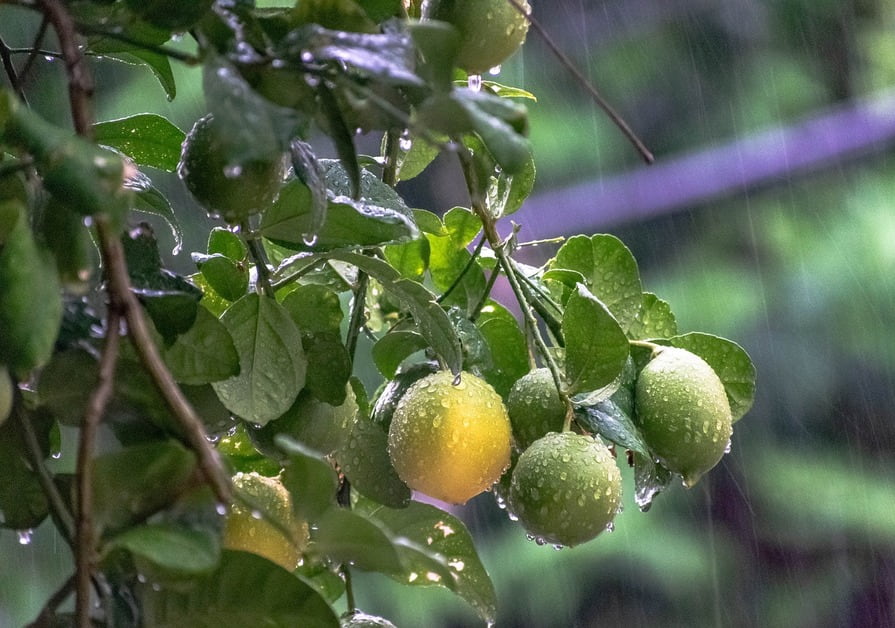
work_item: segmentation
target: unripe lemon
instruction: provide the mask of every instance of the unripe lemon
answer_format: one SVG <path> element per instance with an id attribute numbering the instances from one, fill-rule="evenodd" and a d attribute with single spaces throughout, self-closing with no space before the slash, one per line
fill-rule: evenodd
<path id="1" fill-rule="evenodd" d="M 559 397 L 551 372 L 546 368 L 538 368 L 525 375 L 515 382 L 507 397 L 507 408 L 517 446 L 522 450 L 528 448 L 534 441 L 548 433 L 561 431 L 565 420 L 566 406 Z"/>
<path id="2" fill-rule="evenodd" d="M 454 377 L 450 372 L 442 371 L 425 377 L 411 386 L 403 396 L 396 407 L 389 430 L 388 449 L 393 465 L 399 476 L 408 486 L 434 498 L 451 503 L 464 503 L 496 483 L 510 462 L 511 440 L 511 425 L 501 398 L 487 382 L 464 371 L 457 386 L 453 384 Z"/>
<path id="3" fill-rule="evenodd" d="M 384 618 L 367 614 L 357 611 L 344 614 L 340 619 L 340 628 L 395 628 L 395 625 L 390 621 Z"/>
<path id="4" fill-rule="evenodd" d="M 507 0 L 427 0 L 423 5 L 422 11 L 425 18 L 449 22 L 460 32 L 460 49 L 456 62 L 457 66 L 472 74 L 480 74 L 502 63 L 524 43 L 528 29 L 528 20 Z M 525 8 L 526 13 L 530 12 L 530 6 L 526 0 L 521 0 L 520 4 Z"/>
<path id="5" fill-rule="evenodd" d="M 716 465 L 725 452 L 732 433 L 732 415 L 723 384 L 713 369 L 701 358 L 686 350 L 673 347 L 665 347 L 640 371 L 635 388 L 635 412 L 637 421 L 646 442 L 669 469 L 682 475 L 685 485 L 691 488 L 704 473 Z"/>
<path id="6" fill-rule="evenodd" d="M 222 543 L 225 548 L 250 552 L 266 558 L 290 571 L 296 568 L 309 539 L 309 531 L 307 523 L 297 519 L 293 512 L 290 494 L 278 479 L 251 473 L 237 473 L 233 478 L 234 488 L 262 509 L 259 517 L 254 516 L 251 510 L 239 505 L 234 505 L 227 517 Z M 271 520 L 276 521 L 282 528 L 292 533 L 287 537 Z"/>
<path id="7" fill-rule="evenodd" d="M 197 201 L 213 216 L 219 216 L 229 223 L 237 224 L 249 216 L 261 212 L 274 202 L 283 183 L 284 167 L 282 159 L 255 160 L 242 164 L 228 164 L 223 137 L 227 130 L 220 128 L 215 124 L 213 116 L 209 114 L 196 122 L 183 142 L 178 174 Z"/>
<path id="8" fill-rule="evenodd" d="M 543 541 L 568 546 L 574 546 L 593 539 L 610 525 L 617 513 L 621 502 L 621 474 L 610 451 L 602 442 L 591 437 L 570 432 L 551 432 L 533 443 L 520 457 L 513 472 L 510 488 L 510 509 L 530 534 Z"/>

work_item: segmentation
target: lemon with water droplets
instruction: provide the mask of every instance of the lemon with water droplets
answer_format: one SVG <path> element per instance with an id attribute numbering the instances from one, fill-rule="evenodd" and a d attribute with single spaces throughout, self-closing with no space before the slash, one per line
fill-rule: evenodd
<path id="1" fill-rule="evenodd" d="M 238 473 L 232 478 L 234 489 L 258 507 L 258 512 L 254 514 L 252 508 L 235 503 L 227 517 L 223 537 L 223 544 L 225 548 L 250 552 L 266 558 L 290 571 L 296 568 L 308 543 L 309 531 L 307 523 L 299 520 L 293 512 L 290 493 L 277 478 L 252 473 Z M 289 531 L 288 537 L 283 531 Z"/>
<path id="2" fill-rule="evenodd" d="M 232 224 L 238 224 L 249 216 L 261 212 L 274 202 L 283 183 L 284 163 L 281 157 L 250 160 L 244 163 L 232 164 L 227 161 L 225 135 L 228 131 L 216 125 L 213 116 L 209 114 L 199 119 L 187 135 L 183 143 L 178 169 L 178 174 L 194 197 L 212 216 L 219 217 Z"/>
<path id="3" fill-rule="evenodd" d="M 541 541 L 567 546 L 575 546 L 593 539 L 611 524 L 618 511 L 621 501 L 621 473 L 606 445 L 592 437 L 571 432 L 551 432 L 536 441 L 522 453 L 513 471 L 510 487 L 509 507 L 528 532 Z"/>
<path id="4" fill-rule="evenodd" d="M 692 487 L 702 475 L 716 465 L 724 454 L 732 433 L 732 416 L 724 386 L 717 374 L 702 358 L 686 350 L 673 347 L 661 348 L 641 371 L 636 381 L 634 402 L 636 420 L 646 442 L 669 469 L 681 475 L 686 486 Z"/>
<path id="5" fill-rule="evenodd" d="M 500 477 L 509 464 L 511 448 L 511 426 L 502 399 L 487 382 L 467 372 L 461 373 L 460 381 L 454 386 L 454 377 L 450 372 L 442 371 L 425 377 L 411 386 L 398 403 L 389 428 L 388 451 L 394 467 L 401 479 L 410 487 L 432 497 L 450 503 L 464 503 L 493 485 Z"/>
<path id="6" fill-rule="evenodd" d="M 528 31 L 528 20 L 507 0 L 427 0 L 423 5 L 422 11 L 425 18 L 451 23 L 460 33 L 460 48 L 456 62 L 457 66 L 472 74 L 480 74 L 502 63 L 520 48 L 524 42 Z M 531 11 L 527 0 L 519 1 L 527 13 Z"/>
<path id="7" fill-rule="evenodd" d="M 539 368 L 531 371 L 515 382 L 507 397 L 507 408 L 517 446 L 523 450 L 530 446 L 534 441 L 548 433 L 561 431 L 566 416 L 566 406 L 560 398 L 551 373 L 548 368 Z"/>

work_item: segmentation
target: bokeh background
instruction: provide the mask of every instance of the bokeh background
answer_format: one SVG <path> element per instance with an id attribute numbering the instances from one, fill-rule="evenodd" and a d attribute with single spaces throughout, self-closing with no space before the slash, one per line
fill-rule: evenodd
<path id="1" fill-rule="evenodd" d="M 895 2 L 888 0 L 620 0 L 533 0 L 535 16 L 657 155 L 657 164 L 647 167 L 533 32 L 526 47 L 492 79 L 527 89 L 539 98 L 529 106 L 538 180 L 535 194 L 513 220 L 523 225 L 522 240 L 604 232 L 621 236 L 639 260 L 645 286 L 671 303 L 683 331 L 700 330 L 735 339 L 747 349 L 758 367 L 758 393 L 754 408 L 735 428 L 732 453 L 692 491 L 674 485 L 644 514 L 633 503 L 629 473 L 624 510 L 614 532 L 574 550 L 536 546 L 485 494 L 457 512 L 471 528 L 500 595 L 499 627 L 592 626 L 656 627 L 691 626 L 883 627 L 895 625 L 895 149 Z M 25 544 L 12 532 L 0 530 L 0 626 L 16 626 L 32 618 L 68 568 L 68 551 L 51 530 L 41 528 Z M 149 74 L 108 62 L 98 62 L 100 120 L 145 110 L 160 112 L 185 129 L 204 111 L 196 72 L 177 67 L 179 95 L 171 104 Z M 407 590 L 383 577 L 359 575 L 356 585 L 361 608 L 393 618 L 399 626 L 473 626 L 479 623 L 462 602 L 442 590 Z M 465 201 L 454 163 L 440 158 L 425 182 L 404 189 L 415 205 L 440 212 Z M 64 78 L 58 62 L 39 59 L 31 100 L 44 114 L 65 121 Z M 9 45 L 27 46 L 36 26 L 24 11 L 0 5 L 0 28 Z M 191 208 L 179 182 L 151 173 L 181 208 Z M 536 265 L 548 260 L 556 244 L 525 249 L 525 260 Z M 189 271 L 189 253 L 204 244 L 192 236 L 175 260 Z M 208 225 L 200 212 L 192 212 L 195 233 Z"/>

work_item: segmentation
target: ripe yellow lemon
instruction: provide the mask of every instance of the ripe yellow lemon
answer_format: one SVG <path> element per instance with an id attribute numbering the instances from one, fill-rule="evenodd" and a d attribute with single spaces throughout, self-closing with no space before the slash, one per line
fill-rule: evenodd
<path id="1" fill-rule="evenodd" d="M 528 20 L 507 0 L 427 0 L 422 7 L 423 14 L 426 18 L 447 22 L 454 26 L 460 33 L 460 49 L 456 63 L 461 68 L 472 74 L 480 74 L 502 63 L 522 45 L 526 37 L 528 29 Z M 530 6 L 527 0 L 520 0 L 520 4 L 529 12 Z"/>
<path id="2" fill-rule="evenodd" d="M 463 503 L 492 486 L 509 465 L 511 448 L 511 426 L 502 399 L 487 382 L 467 372 L 461 373 L 460 382 L 454 385 L 454 377 L 450 372 L 442 371 L 425 377 L 411 386 L 397 404 L 389 430 L 388 448 L 393 465 L 399 476 L 408 486 L 434 498 L 451 503 Z"/>
<path id="3" fill-rule="evenodd" d="M 691 487 L 720 460 L 728 446 L 732 432 L 732 415 L 723 384 L 712 368 L 697 355 L 680 348 L 665 347 L 638 374 L 634 400 L 636 420 L 647 443 L 669 469 L 682 475 L 685 485 Z"/>
<path id="4" fill-rule="evenodd" d="M 233 478 L 234 489 L 259 506 L 259 512 L 253 513 L 251 509 L 238 504 L 233 506 L 227 517 L 222 543 L 225 548 L 250 552 L 266 558 L 290 571 L 296 568 L 308 543 L 309 531 L 307 523 L 297 519 L 293 512 L 290 494 L 278 479 L 252 473 L 237 473 Z M 291 533 L 287 537 L 272 520 Z"/>
<path id="5" fill-rule="evenodd" d="M 568 432 L 559 433 L 551 432 L 533 443 L 520 457 L 513 471 L 510 489 L 509 507 L 530 534 L 540 541 L 569 546 L 574 546 L 593 539 L 610 525 L 617 513 L 621 502 L 621 474 L 608 448 L 602 442 L 591 437 Z"/>

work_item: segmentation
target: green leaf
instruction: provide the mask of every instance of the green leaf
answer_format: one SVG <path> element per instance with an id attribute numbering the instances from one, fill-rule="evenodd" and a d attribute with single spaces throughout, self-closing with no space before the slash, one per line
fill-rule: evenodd
<path id="1" fill-rule="evenodd" d="M 147 442 L 97 457 L 93 460 L 94 515 L 97 525 L 108 530 L 119 529 L 141 520 L 169 505 L 187 488 L 196 467 L 195 455 L 176 440 Z"/>
<path id="2" fill-rule="evenodd" d="M 328 202 L 324 223 L 315 233 L 313 224 L 314 216 L 313 199 L 309 188 L 297 178 L 285 184 L 276 202 L 263 214 L 260 231 L 263 236 L 275 242 L 291 248 L 323 250 L 334 248 L 357 246 L 371 246 L 415 238 L 418 232 L 407 212 L 397 210 L 393 207 L 377 204 L 383 200 L 354 200 L 346 196 L 332 196 Z"/>
<path id="3" fill-rule="evenodd" d="M 299 331 L 285 309 L 273 299 L 249 293 L 235 303 L 223 314 L 221 321 L 230 333 L 239 356 L 240 372 L 237 376 L 212 384 L 222 403 L 235 414 L 248 421 L 262 425 L 280 416 L 290 407 L 305 384 L 306 364 Z"/>
<path id="4" fill-rule="evenodd" d="M 426 348 L 428 345 L 425 339 L 418 333 L 412 330 L 392 330 L 376 342 L 372 349 L 373 360 L 381 374 L 388 379 L 392 379 L 403 361 L 411 355 Z"/>
<path id="5" fill-rule="evenodd" d="M 569 394 L 597 390 L 613 382 L 623 369 L 629 353 L 628 340 L 618 323 L 606 307 L 580 283 L 577 292 L 571 295 L 566 305 L 562 321 L 562 329 L 565 342 L 565 369 Z"/>
<path id="6" fill-rule="evenodd" d="M 386 245 L 383 249 L 384 258 L 390 264 L 403 276 L 411 280 L 421 281 L 429 265 L 430 253 L 430 243 L 425 237 L 398 244 Z"/>
<path id="7" fill-rule="evenodd" d="M 280 435 L 275 437 L 275 444 L 289 457 L 282 476 L 283 483 L 293 496 L 293 510 L 299 519 L 313 523 L 317 522 L 328 510 L 336 506 L 336 493 L 338 489 L 338 478 L 331 464 L 324 459 L 321 454 L 306 447 L 288 436 Z"/>
<path id="8" fill-rule="evenodd" d="M 439 365 L 434 362 L 423 362 L 411 366 L 396 373 L 393 379 L 384 386 L 376 400 L 372 412 L 372 419 L 384 432 L 388 432 L 393 415 L 398 403 L 408 388 L 420 379 L 437 371 Z"/>
<path id="9" fill-rule="evenodd" d="M 504 399 L 514 383 L 529 371 L 528 351 L 524 335 L 513 315 L 500 304 L 490 300 L 482 309 L 476 323 L 482 336 L 490 348 L 492 366 L 484 370 L 485 378 Z"/>
<path id="10" fill-rule="evenodd" d="M 352 511 L 341 508 L 331 508 L 318 520 L 316 532 L 312 534 L 312 545 L 313 551 L 337 561 L 353 565 L 362 570 L 379 572 L 391 575 L 403 572 L 401 558 L 390 536 L 381 524 Z"/>
<path id="11" fill-rule="evenodd" d="M 307 333 L 324 333 L 339 334 L 344 315 L 339 297 L 336 293 L 328 287 L 316 284 L 300 285 L 283 299 L 282 305 L 302 332 Z"/>
<path id="12" fill-rule="evenodd" d="M 604 234 L 591 236 L 575 236 L 566 241 L 557 253 L 550 268 L 573 270 L 581 273 L 589 290 L 608 307 L 624 330 L 628 330 L 637 317 L 643 300 L 641 284 L 637 263 L 629 249 L 615 236 Z"/>
<path id="13" fill-rule="evenodd" d="M 341 405 L 346 399 L 346 385 L 351 375 L 351 359 L 338 333 L 325 332 L 311 334 L 303 334 L 303 346 L 308 366 L 306 380 L 306 389 L 317 399 L 334 406 Z"/>
<path id="14" fill-rule="evenodd" d="M 45 363 L 50 359 L 62 319 L 62 303 L 59 281 L 54 261 L 50 253 L 38 245 L 28 225 L 28 218 L 24 208 L 16 208 L 14 227 L 10 230 L 5 243 L 0 250 L 0 364 L 6 364 L 14 373 L 23 374 Z"/>
<path id="15" fill-rule="evenodd" d="M 165 361 L 176 381 L 192 385 L 199 385 L 223 380 L 238 375 L 240 370 L 240 361 L 233 339 L 224 324 L 203 307 L 199 307 L 195 323 L 188 331 L 178 336 L 174 342 L 163 350 Z"/>
<path id="16" fill-rule="evenodd" d="M 396 176 L 398 182 L 410 180 L 421 174 L 435 159 L 441 153 L 441 147 L 436 143 L 426 138 L 415 138 L 411 140 L 409 151 L 399 147 L 397 158 Z M 439 135 L 438 140 L 444 141 L 448 138 Z"/>
<path id="17" fill-rule="evenodd" d="M 180 156 L 181 146 L 186 134 L 165 118 L 156 114 L 145 113 L 99 123 L 93 126 L 94 138 L 97 143 L 116 149 L 131 158 L 137 165 L 153 167 L 169 172 L 175 172 Z"/>
<path id="18" fill-rule="evenodd" d="M 151 180 L 142 173 L 139 172 L 125 182 L 125 186 L 134 191 L 134 205 L 132 209 L 160 217 L 165 220 L 171 231 L 175 244 L 173 252 L 177 254 L 182 246 L 183 232 L 181 225 L 168 199 L 152 184 Z"/>
<path id="19" fill-rule="evenodd" d="M 310 210 L 308 220 L 309 226 L 308 231 L 302 233 L 303 240 L 312 241 L 317 237 L 325 222 L 328 208 L 327 191 L 324 169 L 309 144 L 296 139 L 291 142 L 290 151 L 293 169 L 298 179 L 307 187 L 310 194 Z"/>
<path id="20" fill-rule="evenodd" d="M 32 470 L 20 424 L 13 416 L 4 423 L 0 423 L 0 459 L 3 465 L 3 472 L 0 476 L 0 528 L 27 530 L 37 527 L 47 516 L 49 504 L 36 475 Z M 45 456 L 49 456 L 49 434 L 54 420 L 46 413 L 27 413 L 23 418 L 31 423 Z M 25 411 L 19 407 L 18 412 Z"/>
<path id="21" fill-rule="evenodd" d="M 247 293 L 249 282 L 249 273 L 248 266 L 241 262 L 237 262 L 221 254 L 205 255 L 193 252 L 192 259 L 207 282 L 219 295 L 231 302 L 237 300 Z"/>
<path id="22" fill-rule="evenodd" d="M 156 628 L 217 628 L 221 626 L 264 626 L 268 628 L 338 628 L 339 622 L 333 609 L 312 587 L 277 565 L 259 556 L 250 553 L 224 550 L 219 566 L 210 574 L 193 580 L 190 587 L 165 588 L 149 583 L 138 585 L 137 590 L 141 605 L 143 622 Z"/>
<path id="23" fill-rule="evenodd" d="M 634 500 L 643 513 L 649 510 L 655 497 L 669 486 L 674 476 L 672 472 L 659 463 L 651 456 L 644 456 L 635 452 L 634 457 L 634 473 L 635 493 Z"/>
<path id="24" fill-rule="evenodd" d="M 630 338 L 639 339 L 668 338 L 677 335 L 677 322 L 669 304 L 652 293 L 644 292 L 642 306 L 635 319 L 629 329 Z"/>
<path id="25" fill-rule="evenodd" d="M 611 400 L 604 400 L 594 405 L 575 407 L 575 417 L 577 422 L 586 429 L 601 436 L 614 443 L 644 456 L 649 456 L 649 449 L 642 436 L 630 417 L 625 413 Z"/>
<path id="26" fill-rule="evenodd" d="M 55 353 L 49 362 L 40 372 L 37 387 L 39 404 L 49 410 L 55 418 L 63 424 L 76 427 L 81 426 L 89 397 L 96 384 L 98 377 L 98 366 L 97 359 L 85 350 L 80 348 L 75 348 Z"/>
<path id="27" fill-rule="evenodd" d="M 194 576 L 210 572 L 217 566 L 220 556 L 220 546 L 218 538 L 208 530 L 193 529 L 180 525 L 160 523 L 142 525 L 130 528 L 108 540 L 104 545 L 103 552 L 107 555 L 114 550 L 124 550 L 134 555 L 138 563 L 148 563 L 154 568 L 167 573 L 188 576 Z"/>
<path id="28" fill-rule="evenodd" d="M 227 229 L 220 227 L 215 227 L 210 231 L 207 246 L 207 254 L 210 255 L 220 254 L 236 262 L 244 261 L 248 252 L 245 244 L 238 235 Z"/>
<path id="29" fill-rule="evenodd" d="M 734 422 L 743 417 L 753 405 L 755 393 L 755 368 L 747 352 L 738 344 L 730 340 L 706 333 L 694 332 L 670 338 L 662 343 L 685 349 L 699 356 L 709 364 L 724 384 L 731 410 Z"/>
<path id="30" fill-rule="evenodd" d="M 482 89 L 487 90 L 502 98 L 523 98 L 537 102 L 536 96 L 532 93 L 518 87 L 504 85 L 491 80 L 482 80 Z M 462 85 L 468 83 L 464 79 L 460 84 Z"/>
<path id="31" fill-rule="evenodd" d="M 378 280 L 382 285 L 385 291 L 399 301 L 412 315 L 420 333 L 426 340 L 434 351 L 444 359 L 447 365 L 455 374 L 460 372 L 462 361 L 462 352 L 453 327 L 446 313 L 437 303 L 433 294 L 419 283 L 401 278 L 397 271 L 386 263 L 368 256 L 339 251 L 331 253 L 331 257 L 354 265 Z"/>
<path id="32" fill-rule="evenodd" d="M 388 435 L 381 427 L 365 415 L 361 415 L 355 424 L 347 444 L 336 452 L 336 457 L 343 472 L 351 482 L 351 486 L 370 499 L 390 507 L 399 508 L 406 506 L 411 500 L 411 491 L 398 476 L 391 462 L 388 452 Z"/>
<path id="33" fill-rule="evenodd" d="M 405 563 L 403 572 L 392 577 L 405 584 L 427 586 L 435 585 L 447 587 L 471 605 L 485 622 L 495 622 L 497 610 L 497 601 L 494 586 L 479 557 L 472 538 L 462 521 L 436 507 L 418 502 L 411 502 L 407 508 L 395 509 L 383 507 L 370 507 L 370 515 L 383 524 L 395 535 L 410 540 L 419 546 L 444 558 L 453 578 L 430 578 L 431 566 L 426 561 L 416 562 L 407 553 L 402 556 Z"/>

